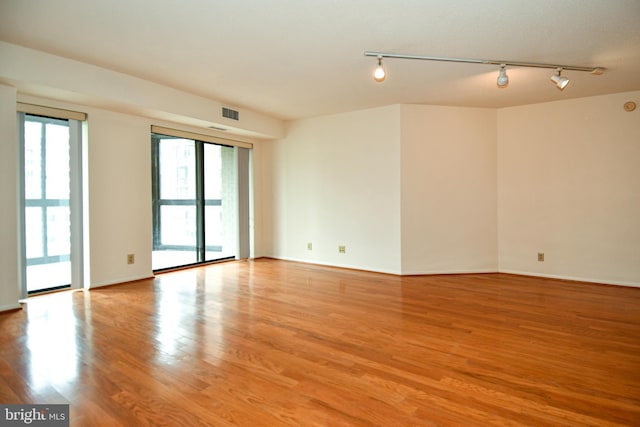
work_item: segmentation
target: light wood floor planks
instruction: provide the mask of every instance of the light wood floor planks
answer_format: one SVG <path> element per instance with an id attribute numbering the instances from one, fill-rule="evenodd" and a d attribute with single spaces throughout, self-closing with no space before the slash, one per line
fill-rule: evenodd
<path id="1" fill-rule="evenodd" d="M 23 311 L 0 313 L 0 403 L 71 403 L 71 426 L 183 426 L 212 425 L 278 426 L 283 425 L 322 426 L 378 425 L 383 426 L 478 426 L 501 425 L 562 426 L 640 426 L 640 289 L 498 274 L 401 277 L 265 259 L 221 264 L 159 275 L 156 279 L 88 291 L 66 292 L 31 298 Z"/>

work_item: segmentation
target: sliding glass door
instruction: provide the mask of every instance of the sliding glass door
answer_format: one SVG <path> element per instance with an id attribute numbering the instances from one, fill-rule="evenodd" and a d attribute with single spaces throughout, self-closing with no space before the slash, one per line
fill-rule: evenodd
<path id="1" fill-rule="evenodd" d="M 159 270 L 236 257 L 237 218 L 236 207 L 236 187 L 235 148 L 231 147 L 152 133 L 153 187 L 153 240 L 152 269 Z"/>

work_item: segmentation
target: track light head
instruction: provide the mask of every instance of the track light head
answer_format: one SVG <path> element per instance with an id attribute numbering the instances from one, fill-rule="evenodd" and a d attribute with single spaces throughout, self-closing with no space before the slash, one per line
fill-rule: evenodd
<path id="1" fill-rule="evenodd" d="M 501 66 L 497 80 L 497 86 L 500 88 L 505 88 L 508 86 L 509 82 L 509 78 L 506 73 L 505 64 L 501 64 Z"/>
<path id="2" fill-rule="evenodd" d="M 557 74 L 552 75 L 550 79 L 554 82 L 559 90 L 563 90 L 568 84 L 569 83 L 569 79 L 568 78 L 561 75 L 562 69 L 563 68 L 558 68 L 557 70 Z"/>
<path id="3" fill-rule="evenodd" d="M 386 77 L 386 73 L 382 65 L 382 56 L 379 55 L 377 58 L 378 58 L 378 66 L 375 70 L 373 76 L 375 81 L 379 83 L 384 81 Z"/>

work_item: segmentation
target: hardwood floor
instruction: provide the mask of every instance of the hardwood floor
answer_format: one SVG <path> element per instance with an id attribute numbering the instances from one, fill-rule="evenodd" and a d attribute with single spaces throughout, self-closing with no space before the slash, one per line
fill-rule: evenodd
<path id="1" fill-rule="evenodd" d="M 479 426 L 498 425 L 577 426 L 640 426 L 640 289 L 497 274 L 403 277 L 263 259 L 249 262 L 232 262 L 160 275 L 155 279 L 88 291 L 67 292 L 31 298 L 24 310 L 0 314 L 0 403 L 71 403 L 71 426 L 179 426 L 212 425 L 276 426 L 281 425 L 324 426 L 376 425 L 385 426 Z"/>

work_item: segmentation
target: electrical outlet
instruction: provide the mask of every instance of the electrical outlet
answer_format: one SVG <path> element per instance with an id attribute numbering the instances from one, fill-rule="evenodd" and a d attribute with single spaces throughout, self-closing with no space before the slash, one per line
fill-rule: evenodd
<path id="1" fill-rule="evenodd" d="M 307 250 L 311 251 L 313 248 L 312 242 L 308 242 L 307 245 Z"/>
<path id="2" fill-rule="evenodd" d="M 127 254 L 127 264 L 134 264 L 135 262 L 135 254 Z"/>
<path id="3" fill-rule="evenodd" d="M 541 252 L 537 253 L 537 258 L 538 262 L 544 262 L 544 253 L 539 253 Z"/>
<path id="4" fill-rule="evenodd" d="M 342 245 L 341 245 L 339 246 L 338 247 L 338 252 L 343 254 L 346 253 L 346 246 Z"/>

